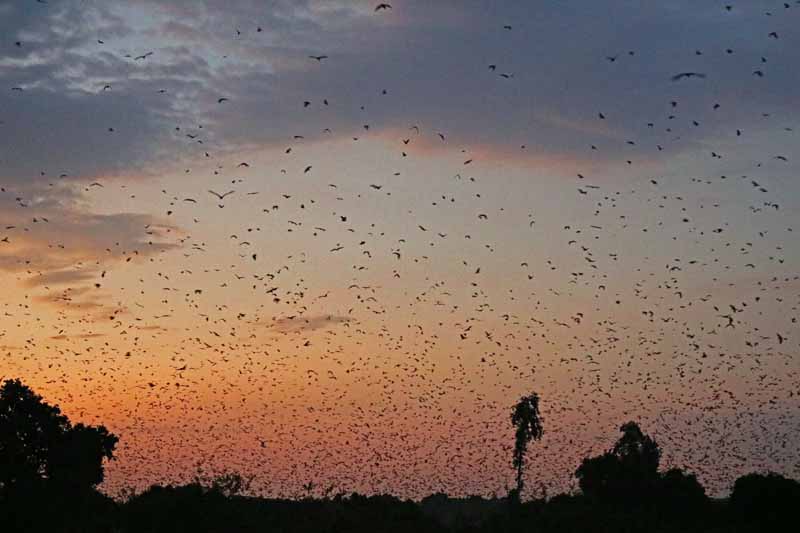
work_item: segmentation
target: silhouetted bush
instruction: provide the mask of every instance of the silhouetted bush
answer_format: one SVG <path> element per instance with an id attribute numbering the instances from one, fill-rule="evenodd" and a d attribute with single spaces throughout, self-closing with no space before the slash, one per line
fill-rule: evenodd
<path id="1" fill-rule="evenodd" d="M 800 482 L 772 473 L 760 474 L 756 472 L 739 477 L 735 482 L 730 499 L 730 504 L 734 514 L 749 523 L 757 522 L 763 525 L 776 526 L 780 524 L 797 524 L 797 514 L 800 509 Z"/>

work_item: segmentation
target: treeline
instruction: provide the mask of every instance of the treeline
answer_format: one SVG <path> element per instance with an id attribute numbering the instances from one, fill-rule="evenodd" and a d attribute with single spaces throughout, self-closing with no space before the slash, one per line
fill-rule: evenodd
<path id="1" fill-rule="evenodd" d="M 583 494 L 565 494 L 518 503 L 508 498 L 487 499 L 479 497 L 456 499 L 437 493 L 418 502 L 401 500 L 391 496 L 364 496 L 357 494 L 322 499 L 278 500 L 231 494 L 209 484 L 195 483 L 179 486 L 155 486 L 120 503 L 94 491 L 82 494 L 43 492 L 22 498 L 4 497 L 0 506 L 0 531 L 12 531 L 156 533 L 195 532 L 353 532 L 390 532 L 405 533 L 450 532 L 475 533 L 518 532 L 649 532 L 743 532 L 795 531 L 800 493 L 800 483 L 776 475 L 751 474 L 738 479 L 730 498 L 723 500 L 700 498 L 688 507 L 683 507 L 684 495 L 672 500 L 660 496 L 649 501 L 598 501 Z"/>
<path id="2" fill-rule="evenodd" d="M 659 470 L 661 452 L 657 443 L 631 421 L 620 428 L 622 435 L 607 453 L 585 459 L 575 472 L 581 492 L 521 502 L 521 471 L 526 443 L 541 435 L 537 396 L 523 398 L 511 419 L 519 430 L 513 464 L 517 471 L 518 486 L 504 498 L 451 498 L 440 493 L 418 501 L 403 501 L 391 496 L 338 495 L 334 497 L 279 500 L 248 496 L 246 479 L 234 474 L 178 486 L 155 486 L 118 502 L 100 493 L 96 488 L 103 478 L 103 461 L 112 457 L 118 439 L 103 427 L 72 425 L 57 407 L 50 406 L 18 380 L 8 380 L 0 388 L 0 532 L 24 531 L 145 533 L 150 532 L 458 532 L 756 532 L 796 530 L 800 482 L 774 474 L 748 474 L 736 480 L 727 499 L 710 499 L 694 475 L 677 469 Z"/>

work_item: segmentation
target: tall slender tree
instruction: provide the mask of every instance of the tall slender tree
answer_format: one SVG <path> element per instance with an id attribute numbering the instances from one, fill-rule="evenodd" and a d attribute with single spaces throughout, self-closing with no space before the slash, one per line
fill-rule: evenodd
<path id="1" fill-rule="evenodd" d="M 540 440 L 543 435 L 542 421 L 539 410 L 539 395 L 533 391 L 530 395 L 522 397 L 515 406 L 511 418 L 512 423 L 516 429 L 513 457 L 513 465 L 516 470 L 516 488 L 513 497 L 519 501 L 524 484 L 523 474 L 528 443 L 533 440 Z"/>

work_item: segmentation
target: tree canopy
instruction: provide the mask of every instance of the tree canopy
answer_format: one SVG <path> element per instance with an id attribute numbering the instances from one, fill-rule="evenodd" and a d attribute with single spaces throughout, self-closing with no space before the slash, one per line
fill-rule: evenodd
<path id="1" fill-rule="evenodd" d="M 61 490 L 66 493 L 84 491 L 92 488 L 103 481 L 103 459 L 111 460 L 118 438 L 102 426 L 73 425 L 57 406 L 50 405 L 19 380 L 6 380 L 0 388 L 0 496 L 13 492 L 47 489 L 52 490 Z"/>
<path id="2" fill-rule="evenodd" d="M 576 472 L 582 492 L 589 497 L 602 500 L 635 502 L 652 495 L 660 481 L 658 470 L 661 452 L 655 440 L 643 433 L 638 424 L 629 421 L 620 427 L 622 435 L 609 451 L 599 456 L 585 459 Z"/>

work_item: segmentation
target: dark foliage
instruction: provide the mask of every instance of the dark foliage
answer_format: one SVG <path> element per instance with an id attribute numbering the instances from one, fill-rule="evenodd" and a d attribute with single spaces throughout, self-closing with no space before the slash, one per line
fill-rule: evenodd
<path id="1" fill-rule="evenodd" d="M 623 434 L 611 450 L 600 456 L 586 459 L 576 472 L 582 492 L 587 496 L 598 501 L 609 503 L 617 502 L 632 505 L 643 503 L 656 493 L 661 480 L 658 471 L 661 452 L 656 442 L 648 436 L 644 434 L 636 423 L 628 422 L 619 429 Z"/>
<path id="2" fill-rule="evenodd" d="M 736 480 L 730 499 L 730 506 L 740 519 L 749 524 L 758 524 L 776 526 L 789 523 L 792 517 L 796 519 L 800 504 L 800 482 L 792 479 L 788 479 L 774 473 L 761 474 L 753 473 L 741 477 Z"/>
<path id="3" fill-rule="evenodd" d="M 98 516 L 95 510 L 113 508 L 115 503 L 96 491 L 94 487 L 103 481 L 103 459 L 111 459 L 118 439 L 103 426 L 96 427 L 79 424 L 73 426 L 57 406 L 51 406 L 18 380 L 6 380 L 0 388 L 0 523 L 19 530 L 53 527 L 60 531 L 81 530 Z"/>
<path id="4" fill-rule="evenodd" d="M 708 500 L 692 477 L 674 469 L 663 475 L 664 487 L 659 493 L 661 498 L 671 494 L 676 498 L 655 506 L 631 505 L 605 505 L 583 495 L 559 495 L 547 500 L 517 502 L 509 498 L 489 499 L 474 497 L 459 499 L 440 494 L 431 496 L 419 502 L 404 501 L 388 496 L 364 496 L 356 494 L 328 499 L 275 500 L 234 495 L 226 496 L 214 488 L 195 483 L 180 487 L 153 487 L 122 505 L 117 516 L 117 530 L 123 532 L 312 532 L 461 532 L 466 533 L 529 532 L 553 533 L 590 531 L 602 533 L 639 532 L 646 533 L 672 532 L 703 533 L 782 531 L 775 518 L 755 512 L 748 521 L 740 520 L 737 509 L 727 500 Z"/>

